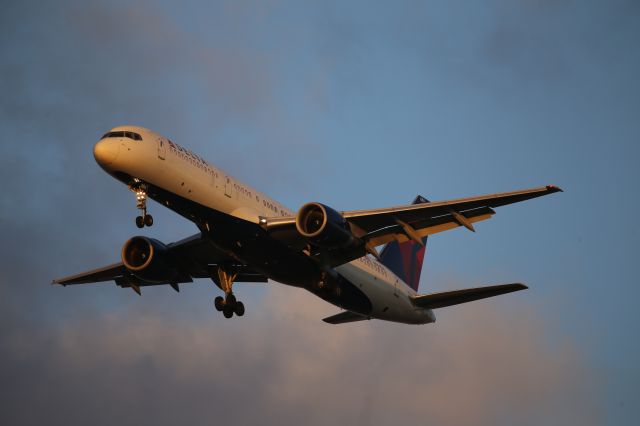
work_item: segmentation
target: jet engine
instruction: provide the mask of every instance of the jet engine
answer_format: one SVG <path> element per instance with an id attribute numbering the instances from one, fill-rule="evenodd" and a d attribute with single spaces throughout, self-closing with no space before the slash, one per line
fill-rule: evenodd
<path id="1" fill-rule="evenodd" d="M 135 236 L 128 240 L 124 245 L 122 249 L 121 255 L 124 266 L 134 275 L 143 281 L 155 283 L 162 283 L 171 282 L 178 276 L 178 268 L 176 267 L 169 254 L 167 246 L 158 240 L 141 236 Z"/>
<path id="2" fill-rule="evenodd" d="M 312 202 L 306 204 L 301 207 L 296 217 L 296 228 L 299 233 L 316 245 L 327 248 L 336 248 L 343 247 L 355 244 L 358 241 L 351 231 L 348 223 L 340 213 L 321 203 Z"/>

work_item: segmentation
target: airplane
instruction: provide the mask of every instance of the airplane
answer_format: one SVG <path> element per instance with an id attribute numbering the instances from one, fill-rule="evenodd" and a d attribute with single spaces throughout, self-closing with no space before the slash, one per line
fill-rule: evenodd
<path id="1" fill-rule="evenodd" d="M 184 147 L 146 128 L 134 126 L 119 126 L 108 131 L 93 147 L 94 158 L 101 168 L 135 193 L 139 214 L 135 219 L 136 227 L 153 226 L 153 218 L 147 211 L 148 197 L 196 224 L 199 232 L 181 240 L 167 244 L 147 236 L 133 236 L 122 246 L 120 262 L 64 278 L 53 280 L 52 284 L 69 285 L 114 281 L 117 286 L 132 289 L 140 295 L 143 286 L 168 285 L 178 292 L 181 284 L 202 278 L 211 279 L 225 294 L 214 298 L 214 307 L 227 318 L 244 315 L 246 306 L 234 296 L 234 282 L 276 282 L 304 289 L 343 310 L 323 320 L 329 324 L 338 324 L 374 319 L 410 324 L 426 324 L 436 322 L 432 310 L 526 289 L 525 284 L 513 283 L 427 294 L 417 293 L 428 236 L 459 227 L 475 232 L 474 223 L 490 219 L 495 214 L 494 208 L 562 191 L 559 187 L 550 185 L 524 190 L 435 202 L 418 195 L 412 204 L 368 210 L 339 211 L 319 202 L 307 202 L 296 212 L 237 180 Z"/>

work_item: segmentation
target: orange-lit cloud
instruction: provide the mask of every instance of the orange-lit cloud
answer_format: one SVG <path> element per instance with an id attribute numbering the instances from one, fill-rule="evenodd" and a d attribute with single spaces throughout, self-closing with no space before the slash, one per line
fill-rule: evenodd
<path id="1" fill-rule="evenodd" d="M 36 412 L 28 415 L 38 419 L 79 420 L 103 424 L 119 420 L 146 419 L 160 425 L 181 419 L 191 424 L 209 424 L 219 421 L 268 424 L 394 424 L 483 425 L 508 424 L 597 424 L 599 414 L 591 386 L 595 383 L 581 354 L 568 342 L 552 345 L 547 337 L 547 325 L 532 313 L 496 310 L 496 302 L 481 302 L 453 309 L 436 325 L 414 326 L 368 322 L 329 327 L 319 320 L 333 309 L 302 290 L 276 286 L 269 291 L 263 306 L 257 306 L 244 318 L 225 321 L 212 310 L 209 317 L 187 320 L 155 312 L 96 315 L 82 322 L 70 321 L 33 336 L 14 334 L 4 343 L 12 362 L 36 363 L 39 378 L 25 378 L 47 392 L 32 394 L 33 402 L 42 408 L 42 418 Z M 110 411 L 103 423 L 96 410 L 103 406 Z M 25 418 L 22 410 L 12 411 L 13 421 Z"/>

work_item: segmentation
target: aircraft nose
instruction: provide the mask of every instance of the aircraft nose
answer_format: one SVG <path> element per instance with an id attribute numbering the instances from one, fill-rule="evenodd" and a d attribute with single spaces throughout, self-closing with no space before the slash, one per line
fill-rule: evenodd
<path id="1" fill-rule="evenodd" d="M 104 139 L 96 143 L 94 147 L 94 157 L 97 163 L 103 168 L 108 166 L 114 162 L 118 154 L 119 148 L 119 144 L 116 140 Z"/>

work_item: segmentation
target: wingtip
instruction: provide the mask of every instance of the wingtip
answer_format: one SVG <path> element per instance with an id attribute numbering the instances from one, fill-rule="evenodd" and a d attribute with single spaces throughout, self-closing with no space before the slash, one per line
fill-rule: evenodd
<path id="1" fill-rule="evenodd" d="M 530 288 L 526 285 L 522 283 L 514 283 L 514 287 L 518 289 L 516 290 L 523 290 L 528 289 Z"/>
<path id="2" fill-rule="evenodd" d="M 561 188 L 555 185 L 547 185 L 546 187 L 548 191 L 553 192 L 564 192 Z"/>

